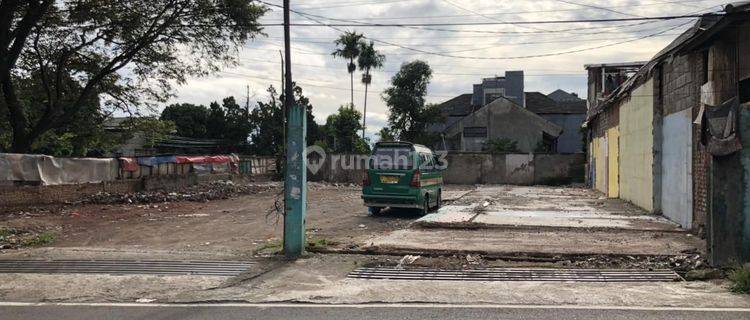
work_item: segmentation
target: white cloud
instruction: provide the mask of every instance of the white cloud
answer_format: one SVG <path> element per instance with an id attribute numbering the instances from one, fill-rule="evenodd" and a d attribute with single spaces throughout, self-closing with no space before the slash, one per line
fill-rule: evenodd
<path id="1" fill-rule="evenodd" d="M 498 60 L 467 60 L 423 54 L 383 44 L 375 44 L 387 56 L 384 70 L 375 72 L 368 96 L 368 137 L 385 125 L 388 111 L 379 95 L 402 63 L 416 59 L 427 61 L 435 72 L 429 89 L 428 102 L 441 102 L 459 94 L 471 92 L 471 86 L 484 76 L 501 75 L 507 70 L 526 70 L 526 91 L 549 92 L 559 88 L 577 93 L 584 98 L 586 94 L 586 73 L 582 65 L 591 63 L 648 60 L 688 26 L 684 26 L 660 36 L 604 48 L 541 58 Z M 452 54 L 463 56 L 502 57 L 542 54 L 589 48 L 650 35 L 688 20 L 668 21 L 537 25 L 519 26 L 478 26 L 444 27 L 450 29 L 515 32 L 527 32 L 503 34 L 445 32 L 393 27 L 361 27 L 355 29 L 369 37 L 432 52 L 471 50 Z M 369 1 L 318 0 L 314 1 L 295 1 L 293 8 L 310 13 L 330 17 L 385 23 L 519 21 L 595 18 L 623 18 L 627 15 L 554 1 L 514 1 L 500 2 L 492 0 L 471 1 L 449 0 L 454 4 L 484 15 L 478 16 L 439 0 Z M 349 102 L 350 79 L 344 61 L 334 59 L 331 55 L 338 32 L 327 27 L 293 27 L 292 48 L 293 78 L 300 83 L 313 105 L 317 121 L 321 124 L 327 115 L 335 112 L 339 106 Z M 266 27 L 267 36 L 248 43 L 240 53 L 240 67 L 224 70 L 235 74 L 220 73 L 217 77 L 190 80 L 178 90 L 175 101 L 201 103 L 219 100 L 228 95 L 244 98 L 245 86 L 249 84 L 256 99 L 267 99 L 265 90 L 269 85 L 280 86 L 280 60 L 278 50 L 282 49 L 282 28 Z M 603 6 L 632 15 L 657 16 L 685 14 L 724 3 L 716 0 L 689 0 L 678 3 L 673 0 L 622 0 L 603 2 L 581 1 L 589 4 Z M 354 79 L 354 104 L 361 110 L 364 94 L 358 71 Z M 262 21 L 272 23 L 281 22 L 281 14 L 275 7 Z M 298 16 L 291 14 L 294 22 L 310 22 Z M 542 30 L 569 30 L 564 32 L 547 33 Z"/>

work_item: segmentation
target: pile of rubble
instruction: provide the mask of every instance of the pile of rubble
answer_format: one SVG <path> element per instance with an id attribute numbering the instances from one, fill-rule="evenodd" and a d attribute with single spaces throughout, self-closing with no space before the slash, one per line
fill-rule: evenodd
<path id="1" fill-rule="evenodd" d="M 216 181 L 209 183 L 196 185 L 176 191 L 147 191 L 121 194 L 115 193 L 101 192 L 87 196 L 77 202 L 76 204 L 142 204 L 184 201 L 203 202 L 214 200 L 227 199 L 236 196 L 254 194 L 278 188 L 273 184 L 236 184 L 231 181 Z"/>
<path id="2" fill-rule="evenodd" d="M 707 262 L 703 256 L 696 252 L 687 252 L 683 255 L 671 256 L 613 256 L 605 255 L 582 257 L 580 259 L 564 260 L 562 259 L 555 264 L 566 267 L 606 269 L 606 268 L 639 269 L 670 269 L 679 272 L 687 272 L 696 269 L 704 268 L 708 266 Z"/>

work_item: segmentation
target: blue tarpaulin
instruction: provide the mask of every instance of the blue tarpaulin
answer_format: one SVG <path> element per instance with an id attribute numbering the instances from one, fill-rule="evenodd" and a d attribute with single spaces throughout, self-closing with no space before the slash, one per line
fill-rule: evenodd
<path id="1" fill-rule="evenodd" d="M 164 163 L 176 163 L 177 161 L 175 155 L 170 155 L 172 156 L 166 156 L 144 157 L 138 157 L 138 163 L 139 165 L 148 166 L 155 166 Z"/>

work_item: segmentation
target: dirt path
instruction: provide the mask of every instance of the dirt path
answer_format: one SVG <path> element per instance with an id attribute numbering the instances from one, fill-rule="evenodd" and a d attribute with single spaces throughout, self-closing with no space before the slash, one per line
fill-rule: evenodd
<path id="1" fill-rule="evenodd" d="M 146 204 L 80 205 L 5 215 L 0 218 L 0 226 L 55 234 L 55 240 L 51 245 L 58 247 L 78 247 L 229 252 L 246 255 L 260 248 L 278 247 L 283 230 L 283 220 L 270 212 L 281 188 L 273 187 L 254 194 L 207 202 L 179 202 Z M 361 201 L 359 187 L 311 184 L 308 194 L 307 226 L 310 242 L 333 242 L 343 246 L 405 227 L 419 217 L 413 211 L 395 210 L 376 217 L 370 216 Z M 470 187 L 457 187 L 453 189 L 465 189 Z"/>

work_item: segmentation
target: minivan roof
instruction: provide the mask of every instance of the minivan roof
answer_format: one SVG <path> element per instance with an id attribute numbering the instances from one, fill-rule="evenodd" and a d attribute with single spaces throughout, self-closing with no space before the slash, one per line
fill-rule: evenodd
<path id="1" fill-rule="evenodd" d="M 413 148 L 416 152 L 432 153 L 432 150 L 425 146 L 420 144 L 416 144 L 411 142 L 405 141 L 388 141 L 384 142 L 377 142 L 375 146 L 377 149 L 377 147 L 386 146 L 408 146 Z"/>

